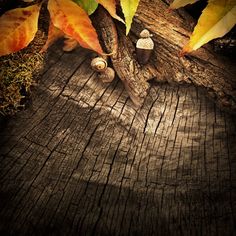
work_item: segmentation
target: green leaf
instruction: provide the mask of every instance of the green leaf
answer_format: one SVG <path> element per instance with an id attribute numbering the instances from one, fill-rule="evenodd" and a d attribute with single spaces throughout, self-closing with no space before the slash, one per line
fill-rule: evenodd
<path id="1" fill-rule="evenodd" d="M 123 13 L 124 13 L 126 25 L 126 36 L 129 33 L 131 26 L 133 18 L 138 7 L 139 1 L 140 0 L 120 0 L 121 5 Z"/>
<path id="2" fill-rule="evenodd" d="M 74 2 L 75 2 L 81 6 L 88 14 L 89 15 L 90 15 L 97 9 L 98 5 L 98 3 L 94 0 L 74 0 Z"/>
<path id="3" fill-rule="evenodd" d="M 195 3 L 196 2 L 200 0 L 174 0 L 172 4 L 170 6 L 171 9 L 175 9 L 186 6 L 186 5 Z"/>

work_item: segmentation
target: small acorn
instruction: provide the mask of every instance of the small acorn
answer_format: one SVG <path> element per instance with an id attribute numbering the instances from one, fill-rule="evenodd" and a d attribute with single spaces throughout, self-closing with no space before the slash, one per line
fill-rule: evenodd
<path id="1" fill-rule="evenodd" d="M 143 64 L 147 64 L 151 56 L 152 52 L 154 48 L 154 43 L 152 39 L 151 40 L 152 35 L 150 33 L 147 29 L 144 29 L 140 34 L 140 39 L 137 41 L 136 46 L 136 50 L 137 58 L 139 63 L 145 65 Z"/>
<path id="2" fill-rule="evenodd" d="M 113 81 L 115 77 L 115 73 L 114 69 L 110 68 L 112 67 L 107 67 L 107 69 L 101 73 L 99 74 L 99 78 L 103 81 L 101 82 L 108 83 Z"/>
<path id="3" fill-rule="evenodd" d="M 105 83 L 113 81 L 113 80 L 115 77 L 115 72 L 110 66 L 109 68 L 107 62 L 104 58 L 100 57 L 95 57 L 97 58 L 92 59 L 91 64 L 92 69 L 99 73 L 99 78 Z"/>
<path id="4" fill-rule="evenodd" d="M 104 72 L 107 68 L 107 62 L 104 58 L 100 57 L 95 57 L 97 58 L 92 59 L 91 64 L 92 69 L 98 72 Z"/>

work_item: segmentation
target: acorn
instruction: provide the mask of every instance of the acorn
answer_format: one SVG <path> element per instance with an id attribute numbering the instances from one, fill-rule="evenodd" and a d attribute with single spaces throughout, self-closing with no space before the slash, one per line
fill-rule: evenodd
<path id="1" fill-rule="evenodd" d="M 103 58 L 101 57 L 97 57 L 93 59 L 92 58 L 91 65 L 92 69 L 99 73 L 99 77 L 104 83 L 113 81 L 113 80 L 115 77 L 115 72 L 112 68 L 108 67 L 107 61 Z"/>
<path id="2" fill-rule="evenodd" d="M 110 68 L 112 67 L 107 67 L 107 69 L 101 73 L 99 74 L 99 78 L 103 81 L 101 82 L 108 83 L 113 81 L 115 77 L 115 73 L 114 69 Z"/>
<path id="3" fill-rule="evenodd" d="M 97 58 L 92 59 L 91 64 L 92 69 L 98 72 L 104 72 L 107 68 L 107 62 L 104 58 L 100 57 L 95 57 Z"/>
<path id="4" fill-rule="evenodd" d="M 136 49 L 137 59 L 140 64 L 147 64 L 151 56 L 152 52 L 154 48 L 154 43 L 152 39 L 151 40 L 152 35 L 150 33 L 147 29 L 144 29 L 140 34 L 140 38 L 137 42 L 136 45 Z"/>

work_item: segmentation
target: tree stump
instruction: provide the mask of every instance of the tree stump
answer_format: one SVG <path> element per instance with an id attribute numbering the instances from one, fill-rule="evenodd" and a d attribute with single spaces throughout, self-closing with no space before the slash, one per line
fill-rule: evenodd
<path id="1" fill-rule="evenodd" d="M 59 47 L 55 45 L 51 49 L 44 71 L 34 92 L 31 106 L 4 124 L 1 129 L 0 138 L 0 235 L 7 235 L 182 235 L 234 235 L 236 220 L 235 216 L 236 184 L 236 130 L 235 117 L 219 110 L 215 104 L 207 98 L 205 92 L 192 85 L 175 85 L 152 83 L 143 105 L 139 109 L 134 106 L 121 82 L 117 79 L 110 84 L 103 84 L 89 66 L 92 55 L 86 50 L 78 49 L 72 53 L 63 53 Z"/>

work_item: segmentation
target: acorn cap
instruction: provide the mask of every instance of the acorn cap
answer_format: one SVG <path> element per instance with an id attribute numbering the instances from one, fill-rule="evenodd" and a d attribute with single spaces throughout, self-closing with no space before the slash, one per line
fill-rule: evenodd
<path id="1" fill-rule="evenodd" d="M 140 36 L 142 38 L 148 38 L 152 36 L 148 30 L 146 29 L 145 29 L 141 31 Z"/>
<path id="2" fill-rule="evenodd" d="M 138 40 L 136 46 L 137 49 L 142 49 L 153 50 L 154 48 L 154 43 L 152 39 L 150 38 L 142 38 Z"/>

